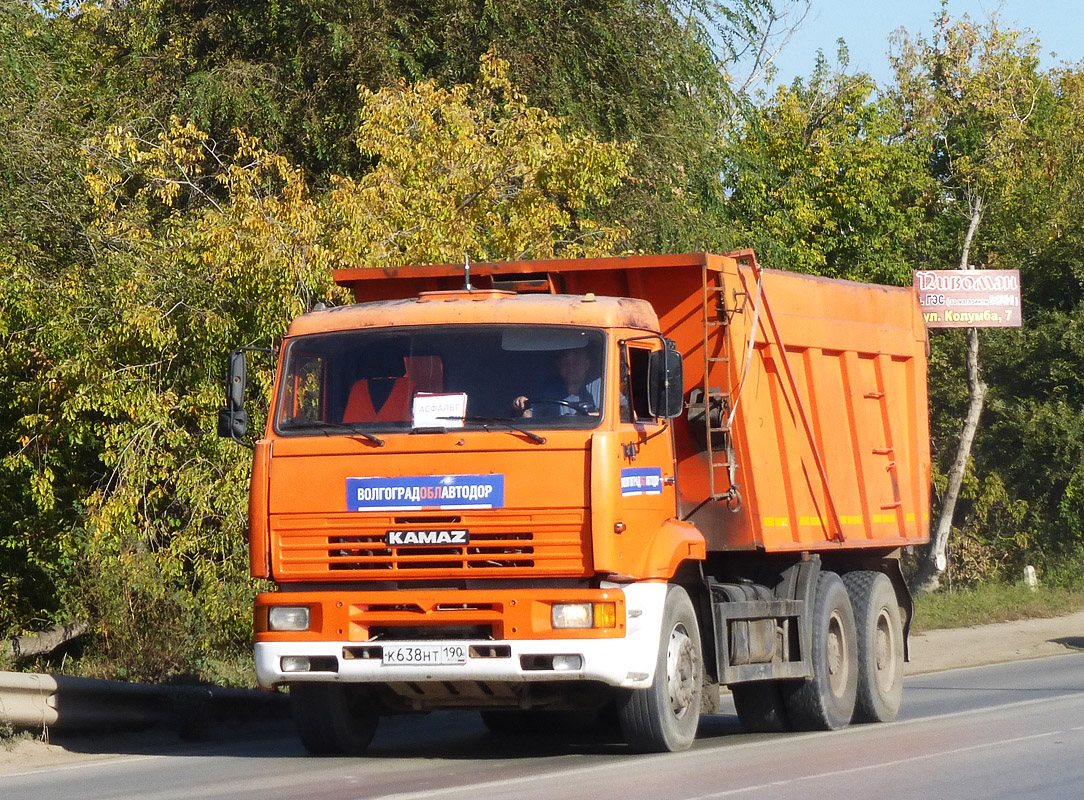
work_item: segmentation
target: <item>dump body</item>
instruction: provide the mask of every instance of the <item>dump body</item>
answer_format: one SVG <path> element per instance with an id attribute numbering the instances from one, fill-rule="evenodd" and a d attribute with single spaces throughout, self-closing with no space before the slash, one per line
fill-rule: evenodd
<path id="1" fill-rule="evenodd" d="M 703 531 L 709 551 L 755 550 L 777 552 L 900 547 L 928 541 L 930 464 L 926 395 L 926 332 L 913 289 L 864 284 L 756 268 L 751 252 L 726 255 L 698 254 L 471 265 L 471 276 L 477 287 L 647 299 L 658 315 L 661 334 L 673 340 L 684 359 L 684 391 L 693 401 L 688 414 L 674 420 L 679 515 Z M 412 297 L 423 291 L 460 289 L 465 279 L 461 265 L 385 270 L 339 270 L 335 279 L 366 300 Z"/>

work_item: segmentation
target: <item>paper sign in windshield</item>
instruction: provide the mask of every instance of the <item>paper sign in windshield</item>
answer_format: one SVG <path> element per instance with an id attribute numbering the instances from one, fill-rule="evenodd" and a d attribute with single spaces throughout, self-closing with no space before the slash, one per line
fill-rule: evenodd
<path id="1" fill-rule="evenodd" d="M 463 427 L 467 403 L 467 395 L 463 393 L 417 393 L 413 399 L 413 415 L 412 424 L 414 428 L 429 428 L 433 427 L 454 428 Z"/>
<path id="2" fill-rule="evenodd" d="M 662 481 L 661 468 L 622 468 L 621 473 L 621 496 L 662 495 Z"/>
<path id="3" fill-rule="evenodd" d="M 497 474 L 482 475 L 455 475 L 384 477 L 352 477 L 346 479 L 347 507 L 349 511 L 394 511 L 407 510 L 504 508 L 504 476 Z"/>

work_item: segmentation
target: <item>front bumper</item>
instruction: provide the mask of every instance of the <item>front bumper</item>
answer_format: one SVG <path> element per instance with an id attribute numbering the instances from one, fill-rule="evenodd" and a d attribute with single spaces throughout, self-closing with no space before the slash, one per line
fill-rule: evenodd
<path id="1" fill-rule="evenodd" d="M 258 683 L 265 689 L 288 683 L 337 681 L 376 684 L 435 683 L 454 684 L 472 682 L 488 684 L 514 684 L 545 681 L 593 681 L 620 688 L 647 688 L 652 682 L 656 665 L 666 584 L 646 583 L 622 587 L 626 622 L 623 635 L 592 638 L 590 631 L 575 631 L 564 637 L 555 631 L 543 638 L 457 639 L 395 640 L 382 638 L 377 640 L 340 639 L 262 634 L 254 647 Z M 378 657 L 358 657 L 359 651 L 379 652 L 378 648 L 421 645 L 430 646 L 463 646 L 471 653 L 464 663 L 443 665 L 421 664 L 386 664 Z M 283 659 L 307 658 L 318 668 L 301 672 L 283 670 Z M 559 667 L 547 667 L 553 656 L 579 656 L 579 668 L 568 668 L 568 659 L 558 659 Z"/>

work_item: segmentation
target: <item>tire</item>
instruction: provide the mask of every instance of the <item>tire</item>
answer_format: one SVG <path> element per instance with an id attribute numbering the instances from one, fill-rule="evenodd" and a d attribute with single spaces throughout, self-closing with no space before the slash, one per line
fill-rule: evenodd
<path id="1" fill-rule="evenodd" d="M 688 595 L 682 587 L 668 586 L 664 607 L 660 643 L 654 678 L 650 688 L 625 692 L 618 700 L 618 712 L 622 733 L 631 747 L 638 752 L 669 752 L 688 749 L 694 741 L 699 722 L 703 688 L 703 659 L 697 618 Z"/>
<path id="2" fill-rule="evenodd" d="M 854 610 L 857 632 L 858 678 L 857 696 L 853 722 L 889 722 L 897 717 L 902 700 L 904 665 L 904 639 L 902 618 L 896 595 L 890 579 L 884 574 L 876 571 L 856 571 L 842 576 Z"/>
<path id="3" fill-rule="evenodd" d="M 781 684 L 787 715 L 795 730 L 837 730 L 849 724 L 855 709 L 858 680 L 857 657 L 857 639 L 854 614 L 846 588 L 839 576 L 831 572 L 820 572 L 813 609 L 811 653 L 814 676 L 800 681 Z"/>
<path id="4" fill-rule="evenodd" d="M 366 687 L 353 684 L 333 683 L 297 683 L 290 685 L 290 703 L 296 729 L 302 743 L 309 752 L 318 755 L 359 755 L 364 753 L 371 742 L 379 720 L 380 705 L 372 692 Z"/>
<path id="5" fill-rule="evenodd" d="M 779 681 L 770 680 L 734 684 L 729 686 L 740 722 L 745 731 L 751 733 L 776 733 L 790 731 L 791 727 L 788 719 Z"/>

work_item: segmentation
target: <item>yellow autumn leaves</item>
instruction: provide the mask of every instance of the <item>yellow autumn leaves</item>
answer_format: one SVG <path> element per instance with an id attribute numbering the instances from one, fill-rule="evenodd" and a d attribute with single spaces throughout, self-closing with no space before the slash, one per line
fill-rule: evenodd
<path id="1" fill-rule="evenodd" d="M 171 239 L 168 249 L 198 247 L 207 266 L 234 274 L 237 279 L 260 279 L 240 266 L 269 260 L 289 267 L 296 285 L 277 285 L 277 290 L 326 293 L 330 266 L 379 267 L 505 258 L 574 257 L 616 253 L 628 231 L 593 219 L 628 175 L 631 147 L 564 132 L 563 120 L 528 104 L 506 75 L 506 64 L 491 51 L 483 56 L 477 84 L 441 88 L 431 81 L 362 92 L 365 105 L 355 144 L 373 166 L 362 175 L 333 177 L 329 188 L 317 190 L 307 186 L 304 173 L 239 130 L 234 151 L 228 156 L 191 123 L 175 118 L 156 136 L 142 136 L 133 125 L 115 128 L 85 144 L 86 181 L 100 213 L 100 232 L 134 241 L 150 234 Z"/>

